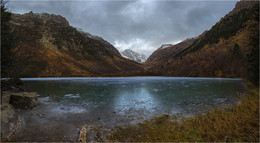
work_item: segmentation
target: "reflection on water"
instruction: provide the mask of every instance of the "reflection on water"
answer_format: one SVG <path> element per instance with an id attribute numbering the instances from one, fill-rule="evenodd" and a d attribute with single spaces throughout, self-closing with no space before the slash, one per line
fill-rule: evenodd
<path id="1" fill-rule="evenodd" d="M 25 87 L 26 91 L 34 91 L 40 93 L 39 101 L 41 104 L 37 109 L 29 110 L 22 110 L 18 112 L 22 115 L 24 132 L 16 139 L 22 139 L 26 136 L 29 141 L 46 141 L 48 137 L 60 135 L 72 136 L 71 138 L 76 139 L 79 128 L 85 124 L 92 124 L 112 127 L 110 126 L 134 123 L 163 114 L 171 114 L 182 113 L 189 115 L 199 113 L 223 104 L 237 103 L 236 92 L 244 92 L 243 85 L 243 81 L 238 79 L 198 78 L 180 78 L 158 77 L 133 77 L 129 78 L 56 78 L 24 79 Z M 35 131 L 40 132 L 44 137 L 38 137 L 30 135 Z M 45 127 L 41 130 L 38 130 L 40 125 Z"/>
<path id="2" fill-rule="evenodd" d="M 147 88 L 133 88 L 128 91 L 120 93 L 116 99 L 115 97 L 114 104 L 114 109 L 117 113 L 129 116 L 138 116 L 138 115 L 142 116 L 142 118 L 148 117 L 150 113 L 155 113 L 155 109 L 159 107 L 160 103 L 152 96 L 155 96 L 151 94 L 145 89 Z"/>

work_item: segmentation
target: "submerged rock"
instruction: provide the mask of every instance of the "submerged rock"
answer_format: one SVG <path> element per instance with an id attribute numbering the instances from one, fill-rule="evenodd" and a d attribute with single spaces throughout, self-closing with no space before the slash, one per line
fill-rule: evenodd
<path id="1" fill-rule="evenodd" d="M 44 114 L 39 114 L 40 119 L 41 118 L 44 118 Z"/>
<path id="2" fill-rule="evenodd" d="M 5 103 L 1 105 L 1 140 L 10 140 L 14 135 L 20 131 L 21 127 L 21 119 L 19 115 L 17 114 L 16 113 L 12 105 Z"/>
<path id="3" fill-rule="evenodd" d="M 4 92 L 1 92 L 1 104 L 7 103 L 8 105 L 10 102 L 10 92 L 6 91 L 2 91 Z"/>
<path id="4" fill-rule="evenodd" d="M 37 97 L 38 99 L 38 97 L 36 92 L 21 92 L 13 93 L 14 92 L 10 93 L 11 95 L 10 99 L 10 103 L 15 107 L 20 108 L 30 108 L 30 109 L 38 105 Z"/>

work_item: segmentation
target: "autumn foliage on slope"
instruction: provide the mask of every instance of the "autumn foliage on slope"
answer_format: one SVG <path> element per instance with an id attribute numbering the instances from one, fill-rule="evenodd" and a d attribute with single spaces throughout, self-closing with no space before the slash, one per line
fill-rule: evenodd
<path id="1" fill-rule="evenodd" d="M 8 24 L 11 30 L 10 30 L 14 38 L 13 42 L 17 43 L 12 47 L 13 59 L 18 61 L 9 66 L 5 67 L 5 71 L 2 75 L 2 77 L 8 77 L 12 76 L 23 77 L 53 77 L 84 76 L 110 76 L 135 75 L 144 71 L 142 65 L 122 57 L 116 48 L 101 38 L 93 38 L 72 27 L 64 17 L 57 15 L 43 13 L 41 14 L 36 14 L 31 12 L 23 15 L 15 14 L 11 14 L 11 19 Z"/>
<path id="2" fill-rule="evenodd" d="M 200 35 L 195 41 L 183 47 L 181 51 L 177 51 L 170 56 L 158 55 L 157 59 L 162 59 L 155 62 L 151 60 L 146 63 L 150 71 L 158 75 L 173 76 L 188 76 L 211 77 L 240 77 L 247 78 L 256 83 L 259 81 L 259 34 L 259 2 L 242 1 L 237 3 L 236 8 L 228 14 L 209 30 Z M 176 49 L 176 45 L 168 48 Z"/>

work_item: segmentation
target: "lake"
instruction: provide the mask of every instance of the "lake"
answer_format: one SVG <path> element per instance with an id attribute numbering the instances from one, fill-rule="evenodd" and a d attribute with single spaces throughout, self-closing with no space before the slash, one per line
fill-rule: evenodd
<path id="1" fill-rule="evenodd" d="M 165 77 L 116 77 L 114 78 L 30 78 L 22 79 L 24 82 L 24 87 L 26 91 L 38 92 L 39 96 L 38 100 L 40 105 L 34 109 L 26 110 L 17 110 L 22 119 L 22 131 L 18 136 L 14 138 L 14 141 L 73 141 L 77 140 L 78 133 L 82 125 L 86 124 L 96 126 L 102 126 L 104 130 L 108 130 L 115 126 L 133 124 L 164 114 L 175 115 L 180 113 L 186 116 L 190 116 L 203 113 L 218 106 L 234 104 L 238 102 L 237 93 L 245 92 L 244 81 L 240 79 L 218 78 L 187 78 Z"/>

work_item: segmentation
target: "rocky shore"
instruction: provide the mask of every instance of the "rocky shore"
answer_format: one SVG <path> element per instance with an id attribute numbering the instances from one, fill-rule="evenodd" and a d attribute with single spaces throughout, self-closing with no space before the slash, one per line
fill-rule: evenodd
<path id="1" fill-rule="evenodd" d="M 86 125 L 82 126 L 82 127 L 79 133 L 78 143 L 79 142 L 84 142 L 82 143 L 91 142 L 110 142 L 110 141 L 107 137 L 106 131 L 100 126 Z"/>
<path id="2" fill-rule="evenodd" d="M 20 132 L 21 128 L 22 125 L 20 116 L 16 113 L 14 109 L 30 109 L 38 105 L 37 97 L 38 97 L 37 93 L 33 92 L 13 91 L 1 91 L 1 141 L 10 141 L 14 135 L 15 135 Z"/>
<path id="3" fill-rule="evenodd" d="M 5 104 L 1 104 L 1 141 L 8 141 L 16 134 L 20 131 L 21 127 L 21 120 L 20 116 L 16 113 L 12 105 L 11 104 L 3 103 Z"/>

